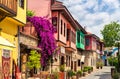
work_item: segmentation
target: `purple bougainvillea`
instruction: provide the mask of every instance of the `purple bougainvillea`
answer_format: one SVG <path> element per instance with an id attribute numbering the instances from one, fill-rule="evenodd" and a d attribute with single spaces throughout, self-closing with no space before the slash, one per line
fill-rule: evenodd
<path id="1" fill-rule="evenodd" d="M 38 47 L 42 49 L 41 54 L 41 62 L 42 66 L 46 66 L 48 62 L 50 57 L 52 57 L 52 55 L 55 49 L 56 49 L 56 45 L 55 41 L 54 34 L 56 30 L 52 25 L 49 20 L 48 20 L 45 18 L 35 16 L 33 17 L 28 17 L 27 20 L 31 22 L 34 26 L 37 32 L 39 38 L 40 38 L 39 42 Z"/>

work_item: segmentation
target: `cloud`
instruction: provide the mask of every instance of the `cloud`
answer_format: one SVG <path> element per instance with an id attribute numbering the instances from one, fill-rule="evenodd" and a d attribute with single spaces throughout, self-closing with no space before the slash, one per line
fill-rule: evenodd
<path id="1" fill-rule="evenodd" d="M 62 1 L 67 7 L 75 19 L 77 19 L 79 22 L 83 27 L 85 26 L 87 27 L 87 31 L 91 32 L 91 33 L 95 34 L 101 38 L 102 38 L 102 35 L 100 33 L 100 29 L 101 31 L 104 27 L 104 25 L 110 23 L 112 21 L 119 21 L 120 23 L 119 19 L 120 21 L 119 17 L 120 19 L 120 1 L 118 0 L 60 0 L 58 1 Z"/>

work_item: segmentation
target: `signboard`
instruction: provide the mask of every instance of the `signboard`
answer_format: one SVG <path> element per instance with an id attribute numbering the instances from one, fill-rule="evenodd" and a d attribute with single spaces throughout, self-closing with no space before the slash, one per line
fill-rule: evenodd
<path id="1" fill-rule="evenodd" d="M 10 79 L 10 51 L 11 50 L 3 49 L 2 54 L 2 67 L 3 79 Z"/>
<path id="2" fill-rule="evenodd" d="M 62 45 L 60 48 L 60 52 L 64 54 L 65 54 L 65 49 Z"/>

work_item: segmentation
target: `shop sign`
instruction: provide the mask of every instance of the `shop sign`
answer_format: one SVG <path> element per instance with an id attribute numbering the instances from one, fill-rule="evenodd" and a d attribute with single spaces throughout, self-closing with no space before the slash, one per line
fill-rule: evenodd
<path id="1" fill-rule="evenodd" d="M 61 53 L 65 54 L 65 49 L 62 45 L 60 49 Z"/>

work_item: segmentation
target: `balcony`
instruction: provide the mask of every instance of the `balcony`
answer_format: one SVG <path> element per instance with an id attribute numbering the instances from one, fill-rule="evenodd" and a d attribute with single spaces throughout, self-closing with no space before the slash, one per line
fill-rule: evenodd
<path id="1" fill-rule="evenodd" d="M 75 34 L 72 30 L 68 29 L 67 29 L 67 38 L 66 49 L 70 51 L 72 51 L 76 50 L 76 44 L 75 46 L 76 40 L 75 41 L 76 36 Z"/>
<path id="2" fill-rule="evenodd" d="M 2 17 L 2 19 L 7 16 L 15 16 L 17 12 L 17 0 L 0 0 L 0 20 Z"/>

